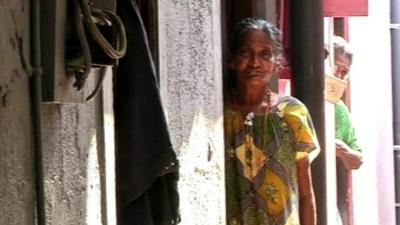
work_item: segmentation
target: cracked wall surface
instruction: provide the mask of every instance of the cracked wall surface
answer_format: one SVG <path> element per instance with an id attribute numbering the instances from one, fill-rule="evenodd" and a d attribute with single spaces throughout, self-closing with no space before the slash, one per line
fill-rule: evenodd
<path id="1" fill-rule="evenodd" d="M 168 0 L 159 2 L 161 92 L 168 119 L 172 141 L 181 162 L 181 175 L 179 187 L 181 202 L 182 224 L 224 224 L 224 182 L 222 116 L 222 83 L 219 2 L 210 0 L 188 1 Z M 8 1 L 0 0 L 0 22 L 2 26 L 0 30 L 0 72 L 0 206 L 0 224 L 35 224 L 35 183 L 33 133 L 29 88 L 30 56 L 29 35 L 29 0 Z M 102 212 L 100 195 L 101 189 L 100 180 L 99 149 L 104 143 L 99 138 L 99 106 L 92 102 L 81 104 L 42 103 L 42 110 L 44 178 L 46 214 L 46 221 L 48 225 L 104 224 L 104 211 Z M 112 96 L 112 90 L 108 90 L 108 94 Z"/>
<path id="2" fill-rule="evenodd" d="M 98 167 L 88 168 L 88 161 L 90 153 L 96 150 L 96 127 L 94 117 L 94 109 L 93 104 L 59 104 L 45 103 L 42 108 L 43 116 L 43 139 L 44 175 L 46 207 L 46 220 L 48 224 L 61 224 L 66 225 L 85 224 L 88 215 L 86 202 L 87 200 L 88 191 L 96 191 L 99 187 L 98 183 L 93 187 L 89 187 L 89 174 L 96 174 Z M 93 214 L 99 214 L 95 210 Z"/>
<path id="3" fill-rule="evenodd" d="M 0 225 L 28 225 L 35 224 L 35 197 L 36 193 L 33 133 L 29 81 L 31 68 L 30 63 L 30 15 L 29 0 L 4 1 L 0 0 L 0 51 L 2 55 L 0 59 L 0 191 Z M 44 183 L 45 190 L 46 224 L 53 225 L 102 224 L 102 219 L 100 199 L 100 179 L 98 158 L 99 154 L 98 150 L 99 144 L 102 140 L 97 140 L 99 109 L 93 101 L 85 104 L 68 104 L 42 103 L 42 132 L 44 171 Z M 113 92 L 108 90 L 109 95 Z"/>
<path id="4" fill-rule="evenodd" d="M 33 158 L 32 145 L 30 108 L 29 99 L 29 69 L 27 64 L 29 57 L 29 0 L 9 1 L 0 0 L 0 5 L 0 50 L 1 54 L 0 61 L 0 161 L 0 224 L 5 224 L 9 225 L 18 224 L 34 224 L 34 207 Z"/>

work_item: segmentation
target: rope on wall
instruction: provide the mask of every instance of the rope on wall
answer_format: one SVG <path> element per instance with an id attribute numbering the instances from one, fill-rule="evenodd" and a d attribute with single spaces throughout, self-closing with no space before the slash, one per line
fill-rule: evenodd
<path id="1" fill-rule="evenodd" d="M 84 67 L 82 72 L 76 76 L 76 82 L 72 85 L 79 90 L 83 88 L 92 67 L 92 57 L 86 35 L 85 28 L 91 35 L 93 39 L 101 48 L 108 57 L 116 60 L 121 58 L 125 55 L 127 47 L 126 30 L 121 20 L 114 12 L 107 10 L 103 10 L 92 8 L 90 7 L 94 0 L 73 0 L 75 25 L 78 35 L 79 42 L 82 48 L 84 60 Z M 113 46 L 103 35 L 99 30 L 95 22 L 100 22 L 109 25 L 115 24 L 117 28 L 117 39 L 116 46 Z M 102 73 L 93 91 L 88 96 L 85 101 L 87 101 L 95 97 L 101 88 L 102 82 L 106 74 Z"/>

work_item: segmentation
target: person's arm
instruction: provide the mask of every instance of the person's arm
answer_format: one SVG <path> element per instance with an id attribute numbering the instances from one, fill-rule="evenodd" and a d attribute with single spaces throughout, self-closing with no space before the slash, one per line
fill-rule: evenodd
<path id="1" fill-rule="evenodd" d="M 299 203 L 300 225 L 316 225 L 316 211 L 315 198 L 312 183 L 311 170 L 310 165 L 310 161 L 309 157 L 307 153 L 297 153 L 297 175 L 298 179 L 299 197 Z"/>
<path id="2" fill-rule="evenodd" d="M 342 162 L 344 166 L 347 170 L 358 169 L 361 165 L 363 162 L 361 153 L 358 151 L 356 151 L 351 148 L 346 143 L 339 139 L 336 139 L 336 155 Z"/>
<path id="3" fill-rule="evenodd" d="M 316 225 L 316 207 L 313 187 L 312 184 L 311 170 L 310 165 L 313 159 L 315 159 L 320 151 L 319 144 L 311 118 L 306 107 L 301 102 L 294 100 L 292 104 L 288 104 L 285 109 L 284 114 L 285 119 L 289 126 L 293 134 L 294 146 L 296 153 L 296 164 L 298 185 L 299 211 L 301 225 Z"/>
<path id="4" fill-rule="evenodd" d="M 335 140 L 336 148 L 336 155 L 343 164 L 346 169 L 349 170 L 353 169 L 357 169 L 361 166 L 362 162 L 361 148 L 358 146 L 354 128 L 351 120 L 349 111 L 347 107 L 343 102 L 344 101 L 339 101 L 335 107 L 335 116 L 336 142 Z"/>

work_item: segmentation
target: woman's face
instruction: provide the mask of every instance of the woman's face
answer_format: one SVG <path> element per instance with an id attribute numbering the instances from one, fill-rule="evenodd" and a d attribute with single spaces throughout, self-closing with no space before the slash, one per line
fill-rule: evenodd
<path id="1" fill-rule="evenodd" d="M 254 88 L 258 86 L 265 87 L 272 75 L 275 70 L 276 64 L 274 52 L 274 41 L 264 32 L 260 30 L 250 30 L 245 34 L 239 47 L 232 60 L 232 65 L 237 77 L 239 85 L 243 85 L 249 88 Z"/>
<path id="2" fill-rule="evenodd" d="M 340 54 L 336 56 L 335 55 L 335 60 L 334 67 L 333 71 L 334 75 L 340 79 L 346 79 L 350 69 L 351 63 L 350 59 L 345 55 L 341 54 Z"/>

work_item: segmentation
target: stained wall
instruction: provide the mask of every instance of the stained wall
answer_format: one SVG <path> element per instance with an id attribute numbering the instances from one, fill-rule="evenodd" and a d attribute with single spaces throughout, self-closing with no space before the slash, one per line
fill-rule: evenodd
<path id="1" fill-rule="evenodd" d="M 159 2 L 160 79 L 162 100 L 164 104 L 173 145 L 177 152 L 180 163 L 180 177 L 179 188 L 181 203 L 182 224 L 225 224 L 224 173 L 223 158 L 222 109 L 222 80 L 221 57 L 220 8 L 219 1 L 206 0 L 192 1 L 168 0 Z"/>

